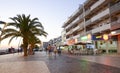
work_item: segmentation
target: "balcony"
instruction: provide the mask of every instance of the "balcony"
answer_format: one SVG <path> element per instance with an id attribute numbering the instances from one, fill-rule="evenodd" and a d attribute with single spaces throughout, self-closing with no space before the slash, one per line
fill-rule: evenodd
<path id="1" fill-rule="evenodd" d="M 72 38 L 67 38 L 66 41 L 68 41 Z"/>
<path id="2" fill-rule="evenodd" d="M 98 1 L 90 7 L 90 10 L 92 10 L 99 6 L 100 5 L 104 2 L 106 1 L 104 0 L 100 0 Z"/>
<path id="3" fill-rule="evenodd" d="M 91 34 L 92 32 L 92 30 L 88 31 L 87 30 L 86 34 Z"/>
<path id="4" fill-rule="evenodd" d="M 79 29 L 81 27 L 77 26 L 74 28 L 73 27 L 73 32 Z"/>
<path id="5" fill-rule="evenodd" d="M 80 34 L 76 34 L 78 35 L 73 36 L 73 39 L 78 39 L 76 38 L 80 37 Z"/>
<path id="6" fill-rule="evenodd" d="M 72 29 L 65 34 L 68 35 L 72 33 L 74 31 Z"/>
<path id="7" fill-rule="evenodd" d="M 120 2 L 118 2 L 118 3 L 110 7 L 110 12 L 112 13 L 120 11 Z"/>
<path id="8" fill-rule="evenodd" d="M 81 20 L 83 17 L 83 13 L 79 16 L 79 20 Z"/>
<path id="9" fill-rule="evenodd" d="M 77 17 L 74 21 L 69 24 L 66 28 L 67 29 L 73 26 L 75 26 L 73 25 L 79 21 L 79 17 Z"/>
<path id="10" fill-rule="evenodd" d="M 93 22 L 109 14 L 110 12 L 109 8 L 107 8 L 107 9 L 101 12 L 95 16 L 91 18 L 92 23 Z"/>
<path id="11" fill-rule="evenodd" d="M 106 24 L 99 27 L 92 30 L 92 34 L 96 33 L 110 29 L 111 27 L 110 23 L 108 24 Z"/>
<path id="12" fill-rule="evenodd" d="M 71 22 L 66 28 L 66 29 L 70 28 L 73 24 Z"/>
<path id="13" fill-rule="evenodd" d="M 90 25 L 91 21 L 91 19 L 90 19 L 85 22 L 85 26 L 86 26 Z"/>
<path id="14" fill-rule="evenodd" d="M 111 30 L 115 30 L 120 28 L 120 19 L 111 23 Z"/>
<path id="15" fill-rule="evenodd" d="M 84 27 L 84 23 L 83 21 L 80 25 L 79 23 L 79 27 L 82 28 Z"/>
<path id="16" fill-rule="evenodd" d="M 80 33 L 80 36 L 84 36 L 85 34 L 84 30 L 83 32 Z"/>
<path id="17" fill-rule="evenodd" d="M 90 12 L 92 10 L 89 9 L 85 11 L 85 16 L 87 16 Z"/>

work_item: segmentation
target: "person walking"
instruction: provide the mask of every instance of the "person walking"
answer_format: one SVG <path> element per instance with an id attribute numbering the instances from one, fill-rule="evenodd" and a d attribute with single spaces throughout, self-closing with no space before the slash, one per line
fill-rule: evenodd
<path id="1" fill-rule="evenodd" d="M 54 51 L 53 49 L 55 57 L 56 58 L 57 51 L 57 47 L 58 46 L 54 45 Z"/>
<path id="2" fill-rule="evenodd" d="M 47 46 L 49 56 L 52 56 L 52 47 L 49 43 L 48 48 Z"/>
<path id="3" fill-rule="evenodd" d="M 61 54 L 61 49 L 59 45 L 58 50 L 59 57 Z"/>

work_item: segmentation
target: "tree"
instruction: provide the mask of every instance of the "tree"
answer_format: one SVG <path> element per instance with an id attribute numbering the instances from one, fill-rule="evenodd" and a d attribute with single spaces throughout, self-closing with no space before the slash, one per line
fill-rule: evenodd
<path id="1" fill-rule="evenodd" d="M 6 22 L 2 21 L 0 21 L 0 24 L 6 24 Z M 3 28 L 0 28 L 0 32 L 2 29 Z"/>
<path id="2" fill-rule="evenodd" d="M 16 17 L 10 18 L 13 22 L 8 23 L 4 29 L 1 35 L 1 41 L 7 38 L 10 38 L 9 43 L 11 43 L 11 41 L 15 38 L 21 37 L 23 40 L 23 46 L 24 52 L 24 56 L 25 56 L 29 55 L 27 53 L 27 49 L 29 42 L 30 44 L 29 40 L 32 39 L 33 36 L 37 37 L 38 36 L 43 36 L 41 35 L 47 36 L 47 34 L 44 30 L 44 28 L 40 22 L 39 23 L 38 18 L 36 18 L 30 19 L 30 15 L 26 16 L 24 15 L 26 14 L 21 14 L 23 15 L 17 15 Z M 9 28 L 12 26 L 14 28 Z"/>
<path id="3" fill-rule="evenodd" d="M 0 21 L 0 24 L 6 24 L 6 22 L 2 21 Z"/>
<path id="4" fill-rule="evenodd" d="M 34 49 L 36 44 L 41 44 L 41 40 L 40 39 L 36 37 L 31 35 L 30 39 L 29 40 L 29 45 L 30 43 L 29 50 L 29 54 L 32 55 L 33 55 L 33 49 Z"/>

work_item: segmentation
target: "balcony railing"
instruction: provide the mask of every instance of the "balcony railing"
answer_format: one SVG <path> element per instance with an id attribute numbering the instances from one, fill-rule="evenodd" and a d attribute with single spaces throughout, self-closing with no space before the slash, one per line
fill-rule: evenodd
<path id="1" fill-rule="evenodd" d="M 120 11 L 120 2 L 118 2 L 118 3 L 110 7 L 110 12 L 113 13 L 119 11 Z"/>
<path id="2" fill-rule="evenodd" d="M 78 35 L 73 36 L 73 39 L 78 39 L 76 38 L 80 37 L 80 34 L 76 34 Z"/>
<path id="3" fill-rule="evenodd" d="M 77 26 L 74 28 L 73 27 L 73 32 L 79 29 L 81 27 Z"/>
<path id="4" fill-rule="evenodd" d="M 89 9 L 85 11 L 85 16 L 89 14 L 91 10 Z"/>
<path id="5" fill-rule="evenodd" d="M 72 38 L 67 38 L 66 41 L 70 40 Z"/>
<path id="6" fill-rule="evenodd" d="M 80 35 L 80 36 L 84 36 L 85 34 L 85 32 L 81 32 Z"/>
<path id="7" fill-rule="evenodd" d="M 90 19 L 85 22 L 85 26 L 86 26 L 90 25 L 91 21 L 91 19 Z"/>
<path id="8" fill-rule="evenodd" d="M 66 28 L 67 29 L 71 27 L 72 25 L 73 27 L 73 22 L 69 24 Z"/>
<path id="9" fill-rule="evenodd" d="M 114 30 L 120 28 L 120 19 L 111 23 L 111 30 Z"/>
<path id="10" fill-rule="evenodd" d="M 75 23 L 79 21 L 79 17 L 77 17 L 74 21 L 69 24 L 66 28 L 67 29 L 73 26 L 74 26 Z"/>
<path id="11" fill-rule="evenodd" d="M 87 30 L 86 34 L 91 34 L 92 32 L 92 30 L 88 31 Z"/>
<path id="12" fill-rule="evenodd" d="M 92 34 L 96 33 L 110 29 L 111 27 L 110 23 L 108 24 L 106 24 L 99 27 L 92 30 Z"/>
<path id="13" fill-rule="evenodd" d="M 100 0 L 98 1 L 90 7 L 91 10 L 95 9 L 97 7 L 102 4 L 105 0 Z"/>
<path id="14" fill-rule="evenodd" d="M 91 18 L 92 23 L 93 22 L 109 14 L 110 12 L 109 8 L 107 8 L 107 9 L 101 12 L 95 16 Z"/>
<path id="15" fill-rule="evenodd" d="M 73 31 L 73 29 L 72 29 L 66 33 L 66 35 L 71 34 Z"/>
<path id="16" fill-rule="evenodd" d="M 83 21 L 80 25 L 79 23 L 79 27 L 82 28 L 84 27 L 84 23 Z"/>
<path id="17" fill-rule="evenodd" d="M 83 17 L 83 13 L 79 16 L 79 20 L 81 20 Z"/>

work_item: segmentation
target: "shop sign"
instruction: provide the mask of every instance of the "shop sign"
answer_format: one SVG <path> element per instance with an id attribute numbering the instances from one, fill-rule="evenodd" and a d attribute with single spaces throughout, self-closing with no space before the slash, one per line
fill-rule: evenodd
<path id="1" fill-rule="evenodd" d="M 102 35 L 96 35 L 98 36 L 94 35 L 92 36 L 92 40 L 108 40 L 109 38 L 110 37 L 106 34 Z"/>
<path id="2" fill-rule="evenodd" d="M 92 37 L 92 36 L 93 35 L 89 34 L 86 36 L 81 37 L 81 40 L 84 41 L 90 41 Z"/>
<path id="3" fill-rule="evenodd" d="M 103 39 L 102 35 L 96 35 L 98 36 L 93 35 L 92 38 L 92 40 L 103 40 Z"/>
<path id="4" fill-rule="evenodd" d="M 76 40 L 75 39 L 72 39 L 68 40 L 67 44 L 69 45 L 73 45 L 74 44 Z"/>
<path id="5" fill-rule="evenodd" d="M 104 40 L 108 40 L 109 39 L 108 34 L 104 34 L 103 37 Z"/>
<path id="6" fill-rule="evenodd" d="M 81 36 L 81 41 L 87 41 L 88 40 L 87 36 L 83 36 L 82 38 Z"/>
<path id="7" fill-rule="evenodd" d="M 90 34 L 87 35 L 88 40 L 91 40 L 92 39 L 92 35 Z"/>

